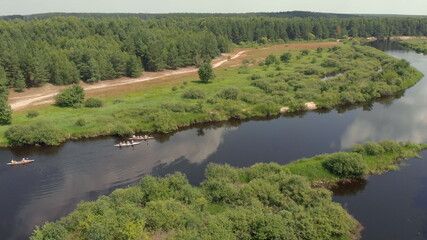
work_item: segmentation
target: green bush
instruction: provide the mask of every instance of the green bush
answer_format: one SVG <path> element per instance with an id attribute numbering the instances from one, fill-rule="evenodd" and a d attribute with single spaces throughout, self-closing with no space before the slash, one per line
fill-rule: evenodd
<path id="1" fill-rule="evenodd" d="M 292 56 L 293 55 L 289 52 L 288 52 L 284 53 L 284 54 L 280 56 L 280 60 L 283 62 L 287 62 L 286 63 L 290 61 Z"/>
<path id="2" fill-rule="evenodd" d="M 221 89 L 217 95 L 219 98 L 233 100 L 237 100 L 241 92 L 240 89 L 233 87 L 229 87 L 231 88 L 227 88 Z"/>
<path id="3" fill-rule="evenodd" d="M 269 55 L 265 60 L 265 65 L 269 66 L 270 65 L 278 62 L 277 59 L 278 58 L 274 55 Z"/>
<path id="4" fill-rule="evenodd" d="M 39 114 L 39 112 L 35 110 L 30 110 L 28 111 L 27 112 L 26 117 L 29 118 L 34 118 L 38 116 Z"/>
<path id="5" fill-rule="evenodd" d="M 327 159 L 322 165 L 332 173 L 342 178 L 359 178 L 363 176 L 367 171 L 367 166 L 364 162 L 361 153 L 353 153 L 342 152 L 338 153 L 330 154 Z"/>
<path id="6" fill-rule="evenodd" d="M 61 130 L 54 124 L 50 122 L 44 121 L 40 121 L 27 125 L 16 125 L 9 128 L 5 133 L 6 137 L 12 145 L 57 145 L 61 143 L 65 139 Z"/>
<path id="7" fill-rule="evenodd" d="M 385 152 L 385 151 L 384 147 L 377 143 L 373 142 L 368 142 L 364 144 L 364 146 L 365 152 L 369 155 L 375 155 L 380 154 Z"/>
<path id="8" fill-rule="evenodd" d="M 206 94 L 204 90 L 199 88 L 187 88 L 183 93 L 183 98 L 192 99 L 204 99 L 206 96 Z"/>
<path id="9" fill-rule="evenodd" d="M 125 123 L 117 122 L 119 123 L 115 123 L 111 129 L 110 132 L 111 135 L 120 136 L 128 136 L 132 134 L 133 134 L 134 131 L 126 124 Z"/>
<path id="10" fill-rule="evenodd" d="M 394 141 L 390 140 L 385 140 L 378 143 L 384 148 L 385 152 L 389 152 L 398 153 L 402 151 L 402 146 L 398 143 Z"/>
<path id="11" fill-rule="evenodd" d="M 87 123 L 85 119 L 81 118 L 79 118 L 75 123 L 76 126 L 80 126 L 81 127 L 86 125 Z"/>
<path id="12" fill-rule="evenodd" d="M 152 116 L 153 126 L 154 130 L 158 132 L 163 132 L 165 133 L 173 131 L 178 129 L 178 127 L 176 121 L 166 112 L 160 112 Z"/>
<path id="13" fill-rule="evenodd" d="M 100 108 L 104 105 L 103 104 L 102 100 L 95 98 L 91 98 L 87 99 L 84 103 L 84 106 L 88 108 Z"/>
<path id="14" fill-rule="evenodd" d="M 260 77 L 262 76 L 256 73 L 255 73 L 253 74 L 249 77 L 251 79 L 249 80 L 254 80 L 262 78 Z"/>
<path id="15" fill-rule="evenodd" d="M 80 85 L 75 84 L 70 87 L 63 90 L 60 93 L 55 96 L 55 104 L 61 107 L 72 107 L 77 108 L 75 107 L 80 107 L 84 100 L 85 95 L 84 90 Z"/>

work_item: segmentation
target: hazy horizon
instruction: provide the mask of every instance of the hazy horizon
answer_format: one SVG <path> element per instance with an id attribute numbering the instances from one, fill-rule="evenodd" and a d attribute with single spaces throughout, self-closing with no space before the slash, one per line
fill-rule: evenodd
<path id="1" fill-rule="evenodd" d="M 109 0 L 77 0 L 73 1 L 55 0 L 0 0 L 2 7 L 0 10 L 0 15 L 25 15 L 56 12 L 65 13 L 235 13 L 268 12 L 305 11 L 329 13 L 358 14 L 387 14 L 410 15 L 427 15 L 427 1 L 421 0 L 395 1 L 397 0 L 387 1 L 384 0 L 374 1 L 363 0 L 342 2 L 344 1 L 334 0 L 312 1 L 308 0 L 292 1 L 266 0 L 261 3 L 257 2 L 251 2 L 240 0 L 225 0 L 209 1 L 183 0 L 179 1 L 173 0 L 160 0 L 156 1 L 132 0 L 113 1 Z"/>

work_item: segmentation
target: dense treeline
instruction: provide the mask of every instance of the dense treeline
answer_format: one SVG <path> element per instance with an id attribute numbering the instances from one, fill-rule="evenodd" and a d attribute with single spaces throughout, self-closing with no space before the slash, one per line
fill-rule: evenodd
<path id="1" fill-rule="evenodd" d="M 93 202 L 81 203 L 75 211 L 55 223 L 47 223 L 41 228 L 37 228 L 30 240 L 56 239 L 88 239 L 206 239 L 248 240 L 253 239 L 263 240 L 286 239 L 300 240 L 323 239 L 353 239 L 357 234 L 357 222 L 337 203 L 332 203 L 331 192 L 325 189 L 313 189 L 305 178 L 290 174 L 277 164 L 257 164 L 249 168 L 237 169 L 229 166 L 209 165 L 206 171 L 206 180 L 198 187 L 192 187 L 182 173 L 175 173 L 164 178 L 144 177 L 137 186 L 116 190 L 108 197 L 104 196 Z"/>
<path id="2" fill-rule="evenodd" d="M 300 11 L 288 11 L 286 12 L 264 12 L 242 13 L 153 13 L 84 13 L 47 13 L 27 15 L 16 15 L 0 16 L 0 20 L 8 20 L 21 19 L 27 21 L 37 19 L 43 19 L 60 16 L 65 17 L 94 18 L 105 18 L 128 17 L 134 17 L 142 19 L 156 19 L 160 18 L 173 17 L 190 17 L 195 18 L 218 17 L 266 17 L 289 18 L 297 17 L 306 18 L 310 17 L 325 18 L 351 18 L 360 17 L 363 15 L 351 14 L 323 13 L 318 12 Z M 390 17 L 394 15 L 386 15 Z"/>
<path id="3" fill-rule="evenodd" d="M 204 18 L 172 17 L 144 20 L 137 18 L 99 18 L 54 17 L 42 20 L 21 21 L 23 20 L 0 21 L 0 67 L 7 72 L 7 86 L 19 89 L 38 86 L 48 82 L 59 85 L 76 83 L 80 80 L 91 82 L 124 76 L 135 77 L 139 76 L 142 70 L 157 71 L 167 68 L 176 68 L 196 64 L 228 51 L 231 43 L 257 42 L 262 44 L 270 42 L 285 42 L 291 40 L 305 40 L 348 37 L 384 37 L 394 35 L 427 35 L 427 18 L 301 18 L 237 17 L 208 17 Z"/>

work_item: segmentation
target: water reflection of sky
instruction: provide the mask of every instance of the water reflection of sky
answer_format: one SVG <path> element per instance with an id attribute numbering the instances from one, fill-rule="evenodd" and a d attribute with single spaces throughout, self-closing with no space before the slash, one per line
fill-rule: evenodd
<path id="1" fill-rule="evenodd" d="M 342 136 L 341 141 L 342 148 L 348 148 L 357 143 L 362 143 L 368 141 L 378 141 L 388 139 L 403 141 L 427 142 L 427 101 L 424 101 L 427 94 L 427 84 L 424 76 L 420 82 L 410 89 L 406 91 L 405 96 L 398 100 L 394 101 L 392 105 L 383 105 L 375 104 L 372 112 L 359 112 L 351 124 Z M 388 51 L 389 54 L 399 58 L 409 59 L 413 66 L 420 70 L 427 76 L 427 59 L 425 56 L 406 51 Z"/>
<path id="2" fill-rule="evenodd" d="M 216 129 L 207 129 L 201 130 L 193 129 L 177 133 L 167 141 L 162 143 L 154 141 L 150 141 L 134 148 L 113 149 L 114 139 L 85 142 L 69 142 L 62 147 L 58 155 L 33 155 L 38 161 L 34 164 L 21 168 L 17 167 L 13 169 L 2 166 L 0 174 L 1 185 L 0 190 L 3 194 L 7 192 L 7 197 L 0 200 L 2 212 L 0 219 L 1 228 L 0 236 L 10 239 L 24 239 L 27 234 L 31 232 L 35 225 L 64 215 L 83 199 L 95 199 L 102 194 L 108 193 L 110 189 L 135 183 L 140 178 L 144 175 L 151 172 L 158 165 L 167 165 L 182 157 L 193 163 L 200 163 L 217 150 L 227 132 L 236 130 L 232 127 L 224 127 Z M 5 152 L 8 156 L 11 152 Z"/>

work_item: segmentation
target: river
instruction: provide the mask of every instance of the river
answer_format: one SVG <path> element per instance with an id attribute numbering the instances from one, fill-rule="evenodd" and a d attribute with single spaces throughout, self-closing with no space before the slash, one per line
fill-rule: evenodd
<path id="1" fill-rule="evenodd" d="M 427 142 L 427 109 L 424 96 L 427 96 L 427 81 L 424 79 L 415 86 L 393 98 L 348 109 L 333 110 L 327 113 L 310 112 L 297 116 L 284 116 L 268 119 L 254 119 L 242 122 L 236 121 L 195 126 L 170 134 L 155 135 L 155 140 L 130 148 L 116 148 L 112 146 L 120 140 L 112 137 L 68 142 L 58 147 L 32 147 L 5 149 L 0 151 L 0 238 L 15 240 L 27 239 L 36 225 L 57 219 L 73 210 L 81 200 L 94 200 L 101 195 L 109 193 L 116 188 L 135 184 L 143 176 L 147 174 L 161 176 L 178 171 L 185 172 L 191 183 L 196 185 L 202 181 L 205 168 L 208 163 L 226 163 L 239 167 L 249 166 L 258 162 L 274 162 L 285 164 L 300 158 L 347 149 L 353 144 L 388 139 L 403 141 Z M 363 239 L 427 239 L 427 162 L 422 159 L 411 159 L 400 171 L 392 172 L 379 176 L 374 176 L 365 181 L 340 187 L 334 190 L 334 200 L 340 203 L 364 225 Z M 427 57 L 410 51 L 401 49 L 395 45 L 382 44 L 378 46 L 393 56 L 406 59 L 427 76 Z M 23 157 L 34 158 L 37 162 L 24 166 L 9 167 L 4 164 L 12 158 L 16 160 Z"/>

